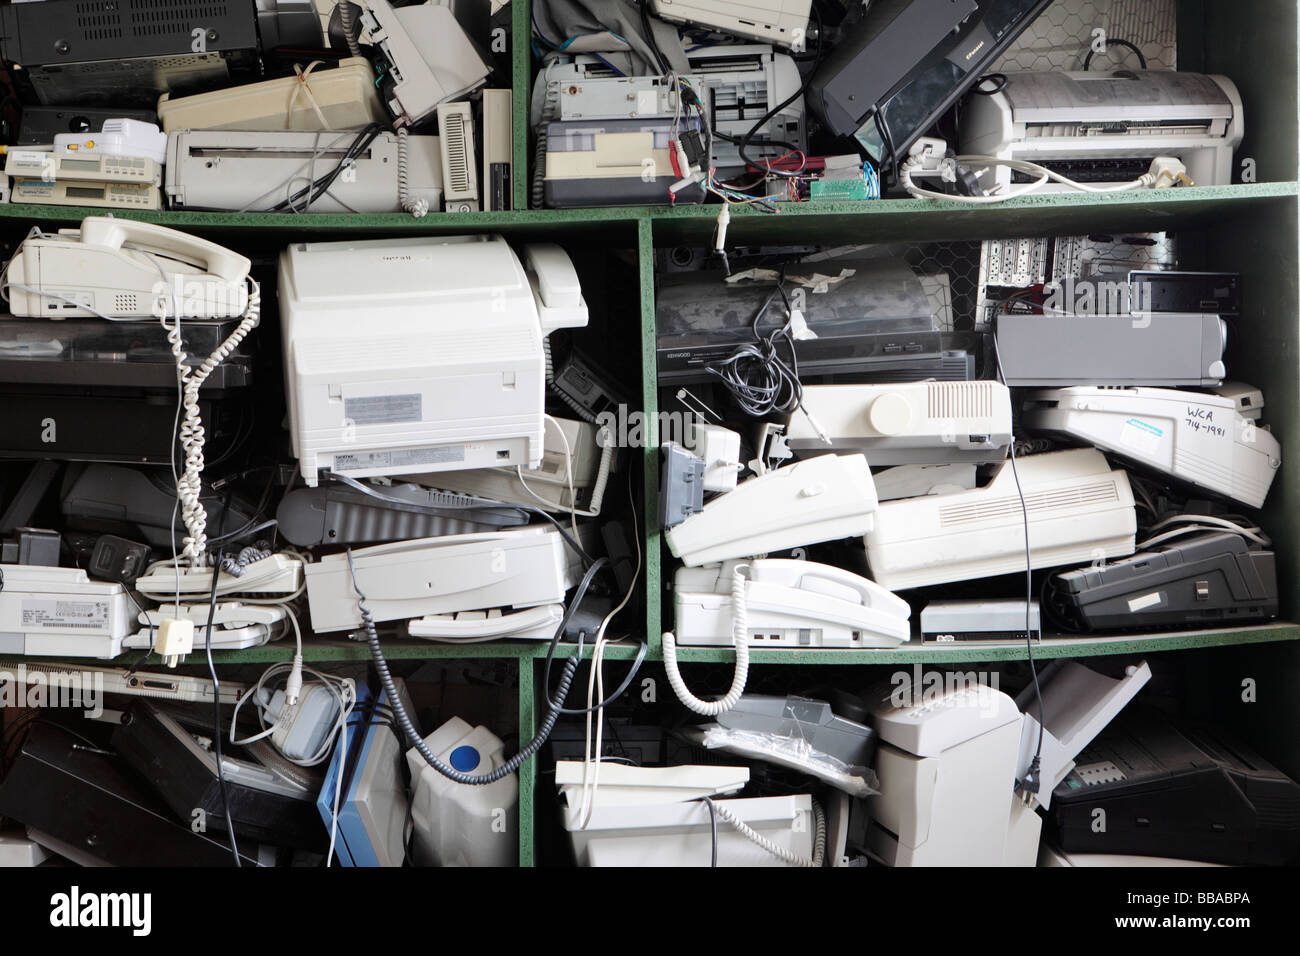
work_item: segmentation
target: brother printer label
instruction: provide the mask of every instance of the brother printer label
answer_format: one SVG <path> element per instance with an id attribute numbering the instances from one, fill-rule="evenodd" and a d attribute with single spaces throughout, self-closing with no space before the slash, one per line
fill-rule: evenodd
<path id="1" fill-rule="evenodd" d="M 1164 435 L 1164 430 L 1150 423 L 1135 418 L 1131 418 L 1126 421 L 1121 430 L 1120 437 L 1121 443 L 1138 451 L 1149 454 L 1154 453 Z"/>
<path id="2" fill-rule="evenodd" d="M 378 468 L 420 466 L 465 460 L 466 452 L 464 445 L 458 445 L 353 454 L 334 455 L 333 471 L 342 472 Z"/>
<path id="3" fill-rule="evenodd" d="M 71 628 L 92 629 L 103 629 L 108 624 L 109 604 L 105 601 L 65 600 L 46 600 L 25 600 L 20 604 L 21 626 L 25 629 L 35 629 L 50 628 L 64 630 Z"/>
<path id="4" fill-rule="evenodd" d="M 411 422 L 418 422 L 422 420 L 422 395 L 418 393 L 394 395 L 366 396 L 344 399 L 344 417 L 357 425 L 366 425 Z"/>

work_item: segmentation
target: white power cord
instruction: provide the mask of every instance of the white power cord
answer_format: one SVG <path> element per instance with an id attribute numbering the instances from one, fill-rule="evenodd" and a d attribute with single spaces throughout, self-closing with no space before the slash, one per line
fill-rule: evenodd
<path id="1" fill-rule="evenodd" d="M 932 138 L 923 138 L 914 144 L 907 159 L 899 166 L 898 177 L 900 185 L 915 198 L 937 199 L 969 204 L 992 204 L 1034 193 L 1052 180 L 1081 192 L 1096 193 L 1124 192 L 1144 188 L 1166 188 L 1180 182 L 1191 184 L 1184 164 L 1175 157 L 1161 156 L 1154 158 L 1147 173 L 1133 181 L 1109 186 L 1096 186 L 1076 181 L 1037 163 L 972 154 L 944 157 L 943 141 Z M 918 176 L 937 176 L 948 181 L 955 181 L 957 168 L 975 166 L 1007 166 L 1014 171 L 1036 176 L 1035 180 L 1012 192 L 994 195 L 972 196 L 950 194 L 917 186 L 913 179 Z"/>
<path id="2" fill-rule="evenodd" d="M 824 812 L 816 800 L 812 801 L 815 833 L 812 859 L 803 858 L 778 845 L 755 831 L 742 821 L 725 805 L 725 801 L 717 802 L 705 797 L 704 802 L 710 806 L 714 812 L 749 840 L 770 854 L 794 867 L 807 868 L 821 868 L 824 864 L 824 859 L 826 840 L 826 824 Z"/>
<path id="3" fill-rule="evenodd" d="M 1136 545 L 1138 550 L 1187 534 L 1202 531 L 1220 531 L 1224 530 L 1234 532 L 1257 544 L 1267 547 L 1272 544 L 1271 539 L 1263 533 L 1259 526 L 1246 526 L 1219 516 L 1191 514 L 1175 514 L 1162 519 L 1149 528 L 1149 532 L 1157 532 L 1170 525 L 1177 525 L 1170 530 L 1154 534 Z"/>
<path id="4" fill-rule="evenodd" d="M 664 632 L 662 636 L 663 663 L 670 686 L 682 704 L 696 713 L 710 717 L 716 716 L 729 710 L 740 700 L 746 686 L 749 663 L 749 641 L 747 623 L 746 590 L 744 572 L 750 568 L 748 564 L 737 564 L 733 572 L 732 587 L 732 619 L 735 654 L 735 666 L 731 688 L 724 697 L 716 701 L 704 701 L 694 696 L 686 686 L 678 668 L 675 638 L 671 632 Z"/>
<path id="5" fill-rule="evenodd" d="M 429 202 L 425 198 L 415 199 L 411 197 L 409 189 L 409 146 L 408 141 L 409 133 L 408 128 L 404 125 L 397 128 L 398 160 L 398 179 L 399 199 L 402 209 L 416 218 L 422 218 L 430 212 Z"/>
<path id="6" fill-rule="evenodd" d="M 530 487 L 521 466 L 516 466 L 516 473 L 520 484 L 527 493 L 548 511 L 568 511 L 572 521 L 579 517 L 598 517 L 601 512 L 603 499 L 612 470 L 616 449 L 611 438 L 607 436 L 605 428 L 597 431 L 597 440 L 601 447 L 601 454 L 586 510 L 576 509 L 576 497 L 572 474 L 571 450 L 566 437 L 560 432 L 564 444 L 566 460 L 566 472 L 568 480 L 569 503 L 567 507 L 561 502 L 549 500 Z M 555 422 L 553 418 L 547 414 L 546 421 Z"/>

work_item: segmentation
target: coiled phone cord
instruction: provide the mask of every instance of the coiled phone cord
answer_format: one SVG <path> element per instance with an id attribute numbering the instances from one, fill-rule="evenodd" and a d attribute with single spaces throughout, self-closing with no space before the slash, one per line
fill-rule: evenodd
<path id="1" fill-rule="evenodd" d="M 704 701 L 694 696 L 686 686 L 678 668 L 675 636 L 670 632 L 664 632 L 662 636 L 663 662 L 669 684 L 681 703 L 694 712 L 704 716 L 713 717 L 730 710 L 740 699 L 746 686 L 749 664 L 749 650 L 745 582 L 744 572 L 750 568 L 748 564 L 738 564 L 733 571 L 731 603 L 735 654 L 735 666 L 731 688 L 723 698 L 715 701 Z"/>
<path id="2" fill-rule="evenodd" d="M 824 860 L 826 841 L 826 823 L 824 811 L 815 799 L 811 801 L 814 820 L 814 838 L 813 855 L 811 859 L 800 857 L 769 840 L 752 829 L 735 815 L 726 805 L 726 801 L 716 802 L 707 797 L 703 799 L 710 809 L 734 828 L 742 835 L 770 854 L 795 867 L 808 868 L 820 868 L 824 866 Z"/>

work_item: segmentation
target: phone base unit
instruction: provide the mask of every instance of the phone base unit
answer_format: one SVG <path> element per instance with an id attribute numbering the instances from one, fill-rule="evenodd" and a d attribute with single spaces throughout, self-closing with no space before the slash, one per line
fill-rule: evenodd
<path id="1" fill-rule="evenodd" d="M 989 484 L 971 491 L 882 502 L 875 514 L 875 527 L 864 537 L 873 579 L 892 590 L 896 590 L 1026 571 L 1025 524 L 1029 529 L 1029 558 L 1033 569 L 1086 563 L 1131 555 L 1135 549 L 1136 511 L 1126 472 L 1112 469 L 1096 449 L 1075 449 L 1023 457 L 1004 463 Z"/>
<path id="2" fill-rule="evenodd" d="M 363 594 L 374 621 L 411 620 L 426 616 L 510 607 L 521 609 L 563 603 L 566 590 L 575 583 L 566 544 L 558 532 L 548 526 L 531 526 L 507 531 L 445 536 L 375 546 L 353 551 L 350 569 L 348 554 L 329 555 L 307 566 L 307 595 L 313 629 L 321 633 L 362 627 L 357 594 Z"/>
<path id="3" fill-rule="evenodd" d="M 975 600 L 938 600 L 929 602 L 920 614 L 921 631 L 924 638 L 940 643 L 968 640 L 1007 640 L 1024 641 L 1031 637 L 1036 640 L 1041 638 L 1041 617 L 1039 601 L 1031 601 L 1026 615 L 1026 602 L 1022 599 L 979 599 Z"/>
<path id="4" fill-rule="evenodd" d="M 794 454 L 824 453 L 828 447 L 838 452 L 862 452 L 873 466 L 970 462 L 987 463 L 1003 461 L 1012 436 L 1010 391 L 1006 386 L 994 381 L 967 382 L 921 382 L 890 385 L 816 385 L 804 387 L 802 410 L 794 412 L 785 441 Z M 823 428 L 830 440 L 829 446 L 819 437 L 818 431 Z"/>
<path id="5" fill-rule="evenodd" d="M 1270 432 L 1239 412 L 1237 399 L 1230 396 L 1156 388 L 1111 388 L 1078 386 L 1032 392 L 1026 397 L 1025 418 L 1028 427 L 1070 437 L 1253 508 L 1261 507 L 1281 462 L 1280 443 Z"/>
<path id="6" fill-rule="evenodd" d="M 321 469 L 357 478 L 503 466 L 539 467 L 544 449 L 544 337 L 556 328 L 586 326 L 587 310 L 572 263 L 558 246 L 543 244 L 525 247 L 523 263 L 501 236 L 450 237 L 293 244 L 281 257 L 279 290 L 291 442 L 306 484 L 316 486 Z"/>
<path id="7" fill-rule="evenodd" d="M 909 604 L 872 581 L 838 568 L 808 561 L 784 559 L 757 559 L 749 561 L 745 591 L 745 608 L 749 645 L 761 648 L 847 648 L 892 647 L 911 639 Z M 734 644 L 732 582 L 737 562 L 731 561 L 718 565 L 677 569 L 674 588 L 675 636 L 680 646 L 730 646 Z"/>
<path id="8" fill-rule="evenodd" d="M 60 656 L 111 659 L 122 653 L 123 641 L 132 631 L 132 600 L 121 583 L 91 581 L 82 569 L 3 564 L 0 574 L 0 653 L 29 656 Z"/>
<path id="9" fill-rule="evenodd" d="M 157 319 L 160 314 L 174 316 L 177 301 L 184 318 L 211 319 L 241 317 L 247 310 L 249 259 L 213 243 L 170 228 L 147 223 L 96 216 L 83 219 L 78 230 L 60 230 L 57 235 L 25 238 L 7 267 L 10 310 L 14 316 L 60 318 L 94 316 Z"/>
<path id="10" fill-rule="evenodd" d="M 1083 630 L 1161 626 L 1229 626 L 1274 618 L 1279 614 L 1279 595 L 1274 551 L 1252 546 L 1240 534 L 1215 531 L 1164 542 L 1117 563 L 1059 573 L 1049 581 L 1048 599 L 1054 612 L 1071 626 Z"/>
<path id="11" fill-rule="evenodd" d="M 712 500 L 701 510 L 663 533 L 671 553 L 691 567 L 858 535 L 870 530 L 878 503 L 866 459 L 861 455 L 824 455 L 791 464 L 738 484 L 735 489 Z"/>

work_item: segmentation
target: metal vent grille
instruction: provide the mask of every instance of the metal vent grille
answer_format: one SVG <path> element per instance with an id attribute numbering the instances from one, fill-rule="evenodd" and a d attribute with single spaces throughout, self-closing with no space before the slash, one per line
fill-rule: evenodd
<path id="1" fill-rule="evenodd" d="M 467 154 L 464 121 L 464 117 L 458 113 L 450 113 L 445 116 L 442 132 L 447 151 L 447 168 L 445 172 L 451 193 L 458 195 L 470 191 L 469 158 Z"/>

